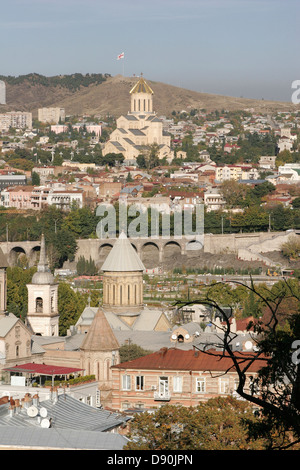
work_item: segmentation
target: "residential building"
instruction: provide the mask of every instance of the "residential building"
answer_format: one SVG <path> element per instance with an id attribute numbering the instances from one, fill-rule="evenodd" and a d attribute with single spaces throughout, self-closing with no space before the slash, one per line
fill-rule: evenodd
<path id="1" fill-rule="evenodd" d="M 6 86 L 4 81 L 0 80 L 0 106 L 2 103 L 2 105 L 6 104 Z"/>
<path id="2" fill-rule="evenodd" d="M 0 115 L 0 130 L 9 130 L 9 128 L 24 129 L 32 129 L 32 113 L 28 112 L 17 112 L 11 111 L 13 112 L 9 112 L 1 114 Z"/>
<path id="3" fill-rule="evenodd" d="M 132 408 L 147 410 L 159 407 L 166 403 L 185 406 L 196 406 L 201 402 L 219 396 L 234 396 L 238 398 L 236 391 L 238 380 L 238 376 L 233 367 L 230 357 L 217 350 L 201 351 L 195 348 L 186 351 L 175 348 L 162 348 L 161 350 L 137 359 L 112 366 L 112 378 L 113 382 L 112 399 L 112 409 L 122 411 Z M 250 391 L 252 381 L 260 369 L 265 363 L 261 360 L 252 364 L 246 372 L 246 390 Z M 245 364 L 249 358 L 250 352 L 234 352 L 236 360 Z"/>
<path id="4" fill-rule="evenodd" d="M 64 108 L 52 107 L 45 107 L 43 108 L 39 108 L 38 111 L 38 120 L 43 123 L 56 124 L 60 123 L 65 121 L 65 112 Z"/>
<path id="5" fill-rule="evenodd" d="M 215 187 L 209 187 L 204 193 L 204 202 L 207 211 L 213 211 L 221 209 L 225 206 L 226 203 L 219 189 Z"/>
<path id="6" fill-rule="evenodd" d="M 7 187 L 1 191 L 1 204 L 5 207 L 14 207 L 18 209 L 32 209 L 31 200 L 32 192 L 34 188 L 33 186 L 14 186 L 12 187 Z"/>
<path id="7" fill-rule="evenodd" d="M 259 162 L 259 167 L 262 169 L 270 169 L 272 170 L 276 168 L 276 163 L 275 165 L 276 157 L 277 156 L 261 156 Z"/>
<path id="8" fill-rule="evenodd" d="M 22 185 L 26 185 L 27 181 L 26 175 L 7 174 L 5 175 L 0 175 L 0 190 L 1 190 L 7 187 Z"/>
<path id="9" fill-rule="evenodd" d="M 48 205 L 53 205 L 64 210 L 70 210 L 74 205 L 79 208 L 82 208 L 84 205 L 84 191 L 80 189 L 75 190 L 63 189 L 59 190 L 51 189 L 49 192 L 47 200 Z"/>

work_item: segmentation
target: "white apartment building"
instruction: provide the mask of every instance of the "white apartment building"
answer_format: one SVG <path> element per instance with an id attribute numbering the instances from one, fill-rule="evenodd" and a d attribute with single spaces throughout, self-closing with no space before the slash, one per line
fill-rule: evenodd
<path id="1" fill-rule="evenodd" d="M 225 206 L 225 201 L 219 189 L 211 187 L 204 194 L 204 203 L 206 207 L 207 211 L 213 211 L 221 209 Z"/>
<path id="2" fill-rule="evenodd" d="M 0 104 L 6 104 L 6 86 L 4 81 L 0 80 Z"/>
<path id="3" fill-rule="evenodd" d="M 69 211 L 75 203 L 77 208 L 82 208 L 84 204 L 84 191 L 79 189 L 78 190 L 74 190 L 63 188 L 53 188 L 46 186 L 40 186 L 33 189 L 31 199 L 31 203 L 32 209 L 39 210 L 49 205 L 53 205 L 63 210 Z"/>
<path id="4" fill-rule="evenodd" d="M 9 130 L 10 127 L 18 129 L 32 129 L 32 113 L 26 112 L 8 112 L 6 113 L 0 114 L 0 130 Z"/>
<path id="5" fill-rule="evenodd" d="M 50 190 L 48 197 L 48 205 L 54 205 L 58 208 L 65 210 L 70 210 L 75 203 L 77 208 L 82 208 L 84 204 L 84 190 L 70 190 L 64 189 L 66 190 Z"/>
<path id="6" fill-rule="evenodd" d="M 60 121 L 63 122 L 65 121 L 65 109 L 63 108 L 49 108 L 45 107 L 43 108 L 39 108 L 38 111 L 38 119 L 40 122 L 52 124 L 58 124 Z"/>

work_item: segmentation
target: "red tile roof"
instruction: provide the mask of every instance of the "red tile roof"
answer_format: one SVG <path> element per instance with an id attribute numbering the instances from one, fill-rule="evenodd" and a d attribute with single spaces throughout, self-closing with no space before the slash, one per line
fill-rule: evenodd
<path id="1" fill-rule="evenodd" d="M 40 364 L 30 363 L 19 365 L 9 368 L 4 369 L 13 372 L 23 372 L 34 373 L 42 375 L 50 375 L 48 376 L 57 375 L 66 375 L 71 374 L 77 372 L 81 372 L 83 369 L 51 365 Z"/>
<path id="2" fill-rule="evenodd" d="M 196 349 L 185 351 L 173 348 L 163 348 L 156 352 L 131 361 L 129 361 L 113 366 L 113 368 L 121 369 L 174 370 L 215 371 L 226 371 L 233 367 L 233 362 L 229 355 L 221 357 L 222 351 L 211 350 L 204 352 Z M 235 352 L 235 356 L 243 369 L 256 354 L 251 353 Z M 266 365 L 266 360 L 262 359 L 258 359 L 249 367 L 248 372 L 256 372 Z"/>

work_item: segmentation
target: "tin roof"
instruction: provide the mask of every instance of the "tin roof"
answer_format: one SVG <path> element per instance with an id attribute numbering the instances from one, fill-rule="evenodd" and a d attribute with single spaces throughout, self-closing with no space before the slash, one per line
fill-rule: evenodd
<path id="1" fill-rule="evenodd" d="M 130 241 L 124 232 L 122 232 L 112 248 L 103 264 L 101 269 L 102 271 L 117 272 L 144 271 L 145 268 L 137 253 L 133 247 Z"/>
<path id="2" fill-rule="evenodd" d="M 211 371 L 226 372 L 233 368 L 233 363 L 231 358 L 227 355 L 221 356 L 221 351 L 212 350 L 204 352 L 196 349 L 184 351 L 173 348 L 163 348 L 158 351 L 140 358 L 113 366 L 114 369 L 165 370 L 178 370 Z M 253 356 L 253 353 L 234 352 L 238 362 L 242 364 L 243 369 Z M 256 361 L 249 367 L 248 372 L 256 372 L 266 365 L 266 361 L 262 359 Z"/>

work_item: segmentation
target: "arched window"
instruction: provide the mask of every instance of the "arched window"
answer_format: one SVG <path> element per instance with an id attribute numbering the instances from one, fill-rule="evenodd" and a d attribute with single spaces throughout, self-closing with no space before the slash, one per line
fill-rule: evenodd
<path id="1" fill-rule="evenodd" d="M 43 299 L 41 297 L 37 297 L 36 300 L 36 304 L 35 309 L 36 313 L 42 313 L 43 311 Z"/>

